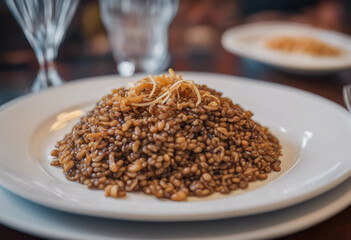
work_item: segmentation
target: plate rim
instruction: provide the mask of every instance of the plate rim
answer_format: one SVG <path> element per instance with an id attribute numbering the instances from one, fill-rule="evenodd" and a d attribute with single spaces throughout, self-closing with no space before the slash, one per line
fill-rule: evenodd
<path id="1" fill-rule="evenodd" d="M 340 187 L 344 187 L 345 189 L 341 195 L 334 201 L 328 201 L 323 208 L 319 208 L 300 217 L 300 221 L 294 221 L 294 225 L 288 223 L 284 223 L 283 226 L 274 227 L 274 231 L 269 230 L 268 234 L 266 229 L 255 231 L 250 231 L 251 233 L 245 236 L 245 239 L 255 239 L 258 237 L 273 238 L 285 236 L 308 228 L 318 224 L 327 219 L 339 213 L 351 205 L 351 192 L 345 193 L 348 190 L 343 186 L 337 186 Z M 6 226 L 11 228 L 17 230 L 30 234 L 41 237 L 49 238 L 56 237 L 64 239 L 72 239 L 72 236 L 68 234 L 57 234 L 53 235 L 52 232 L 44 230 L 37 225 L 27 221 L 23 221 L 19 225 L 18 222 L 22 220 L 18 218 L 9 222 L 4 216 L 0 215 L 0 222 Z M 307 203 L 318 201 L 322 198 L 329 197 L 333 194 L 335 194 L 335 188 L 329 191 L 324 193 L 320 196 L 314 198 L 307 201 Z M 230 236 L 217 238 L 215 239 L 232 239 L 237 237 L 229 235 Z M 306 204 L 305 202 L 295 206 L 288 207 L 292 209 Z M 21 197 L 16 195 L 14 196 L 28 202 L 28 200 Z M 46 209 L 46 207 L 36 203 L 33 203 L 40 207 Z M 102 237 L 102 239 L 108 240 L 113 239 L 108 237 Z M 4 195 L 8 194 L 13 192 L 5 192 Z M 52 210 L 60 212 L 60 210 L 54 209 Z M 95 220 L 99 218 L 91 217 Z M 215 238 L 205 238 L 206 240 Z M 266 215 L 271 213 L 262 213 Z M 89 239 L 95 239 L 94 235 L 93 237 Z M 351 179 L 346 180 L 351 182 Z M 279 213 L 279 210 L 274 212 Z M 65 213 L 66 214 L 73 214 L 71 213 Z M 346 182 L 342 184 L 347 184 Z"/>
<path id="2" fill-rule="evenodd" d="M 282 208 L 296 204 L 319 195 L 331 189 L 344 181 L 351 176 L 351 171 L 323 187 L 317 189 L 302 196 L 296 196 L 285 201 L 270 207 L 263 206 L 265 209 L 257 210 L 263 207 L 260 206 L 253 208 L 249 211 L 239 212 L 234 215 L 232 212 L 219 213 L 208 216 L 210 213 L 202 213 L 183 215 L 174 215 L 170 216 L 166 214 L 152 214 L 152 219 L 149 215 L 145 215 L 126 213 L 116 216 L 116 213 L 108 215 L 106 215 L 106 211 L 98 210 L 91 210 L 87 213 L 85 208 L 73 208 L 69 206 L 53 204 L 41 198 L 34 197 L 27 192 L 24 194 L 22 190 L 16 186 L 16 184 L 5 182 L 1 176 L 0 178 L 0 182 L 3 187 L 16 194 L 32 201 L 51 208 L 58 209 L 68 212 L 73 212 L 86 215 L 90 215 L 110 218 L 151 221 L 157 221 L 161 220 L 166 221 L 184 221 L 227 218 L 235 216 L 239 216 L 250 215 Z M 255 84 L 268 85 L 275 85 L 276 87 L 286 89 L 290 91 L 296 91 L 309 97 L 316 98 L 323 101 L 326 104 L 343 112 L 346 117 L 351 118 L 351 115 L 340 105 L 332 101 L 313 93 L 303 90 L 281 84 L 266 82 L 248 78 L 238 77 L 230 75 L 212 73 L 196 72 L 184 72 L 181 73 L 200 76 L 207 75 L 217 76 L 220 75 L 226 81 L 247 81 L 255 82 Z M 107 81 L 113 78 L 123 78 L 116 75 L 104 75 L 81 79 L 59 87 L 70 87 L 77 84 L 83 84 L 90 81 L 100 81 L 104 79 Z M 13 100 L 0 106 L 0 113 L 17 102 L 21 101 L 38 94 L 37 92 L 33 94 L 29 94 Z M 50 91 L 54 91 L 58 88 L 52 88 L 42 92 L 50 93 Z M 137 78 L 139 76 L 133 76 L 131 79 Z M 1 168 L 0 167 L 0 172 L 3 172 Z"/>

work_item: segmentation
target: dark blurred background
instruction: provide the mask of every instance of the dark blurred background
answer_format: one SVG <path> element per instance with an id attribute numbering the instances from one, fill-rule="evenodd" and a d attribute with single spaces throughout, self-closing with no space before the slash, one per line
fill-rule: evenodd
<path id="1" fill-rule="evenodd" d="M 350 34 L 350 18 L 347 13 L 351 8 L 351 1 L 345 0 L 335 1 L 317 0 L 213 0 L 180 0 L 180 7 L 170 29 L 169 40 L 172 56 L 182 57 L 188 60 L 188 56 L 183 56 L 186 52 L 188 55 L 191 48 L 190 54 L 203 54 L 205 58 L 210 58 L 213 50 L 220 48 L 220 37 L 222 32 L 230 27 L 247 22 L 267 20 L 288 20 L 307 23 L 323 28 L 331 29 Z M 106 33 L 100 18 L 98 0 L 83 0 L 80 4 L 67 32 L 66 37 L 60 47 L 57 61 L 69 64 L 71 62 L 83 64 L 88 61 L 94 61 L 94 64 L 98 64 L 99 60 L 108 58 L 113 62 Z M 34 53 L 19 26 L 9 11 L 4 1 L 0 1 L 0 70 L 22 68 L 36 68 L 37 64 Z M 95 74 L 86 69 L 85 74 L 89 76 Z M 205 70 L 207 66 L 202 66 Z"/>
<path id="2" fill-rule="evenodd" d="M 268 20 L 284 20 L 307 23 L 323 28 L 335 30 L 349 34 L 351 33 L 350 17 L 348 13 L 351 8 L 351 1 L 345 0 L 336 0 L 332 1 L 322 0 L 232 0 L 180 0 L 179 10 L 170 28 L 169 37 L 170 52 L 172 57 L 171 65 L 175 70 L 207 71 L 255 77 L 254 75 L 245 73 L 241 60 L 226 52 L 220 45 L 220 38 L 223 31 L 234 26 L 249 22 Z M 83 0 L 80 4 L 69 27 L 65 38 L 59 49 L 57 63 L 59 74 L 66 80 L 81 78 L 98 75 L 116 73 L 115 64 L 111 54 L 107 35 L 100 18 L 98 0 Z M 28 90 L 37 74 L 38 66 L 34 53 L 22 31 L 7 7 L 4 0 L 0 0 L 0 96 L 6 87 L 6 99 L 0 99 L 0 103 L 22 94 Z"/>

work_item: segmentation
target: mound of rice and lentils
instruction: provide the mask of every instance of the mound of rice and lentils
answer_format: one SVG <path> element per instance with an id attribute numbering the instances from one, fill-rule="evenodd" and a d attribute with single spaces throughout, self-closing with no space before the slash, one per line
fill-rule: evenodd
<path id="1" fill-rule="evenodd" d="M 154 76 L 149 75 L 129 88 L 114 89 L 111 93 L 101 99 L 92 110 L 85 115 L 62 140 L 58 141 L 51 154 L 54 158 L 50 165 L 61 167 L 68 180 L 79 182 L 89 187 L 104 190 L 106 196 L 117 198 L 126 196 L 127 192 L 143 192 L 157 197 L 179 201 L 186 200 L 188 196 L 207 196 L 216 192 L 224 193 L 247 188 L 250 182 L 266 179 L 271 171 L 280 171 L 281 146 L 277 138 L 271 134 L 267 128 L 252 120 L 253 113 L 246 111 L 219 92 L 204 85 L 199 85 L 189 80 L 185 80 L 171 69 L 168 75 Z"/>

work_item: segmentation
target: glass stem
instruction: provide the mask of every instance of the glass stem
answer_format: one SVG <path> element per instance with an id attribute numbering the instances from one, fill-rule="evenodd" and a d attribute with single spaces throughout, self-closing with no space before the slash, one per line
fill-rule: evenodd
<path id="1" fill-rule="evenodd" d="M 59 76 L 56 70 L 54 62 L 54 58 L 53 49 L 48 49 L 45 51 L 40 51 L 39 53 L 38 59 L 40 68 L 38 74 L 38 75 L 33 85 L 31 90 L 34 92 L 38 91 L 44 88 L 45 88 L 62 84 L 62 80 Z"/>
<path id="2" fill-rule="evenodd" d="M 44 59 L 43 63 L 40 64 L 40 68 L 43 69 L 45 78 L 47 83 L 45 84 L 49 86 L 50 86 L 49 75 L 50 67 L 53 66 L 53 59 Z"/>

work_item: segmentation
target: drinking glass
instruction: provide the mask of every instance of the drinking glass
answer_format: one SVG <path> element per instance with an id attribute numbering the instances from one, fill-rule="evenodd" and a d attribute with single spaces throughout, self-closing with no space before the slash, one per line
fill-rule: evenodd
<path id="1" fill-rule="evenodd" d="M 77 7 L 79 0 L 6 0 L 7 5 L 24 32 L 26 37 L 33 48 L 40 66 L 40 67 L 37 77 L 30 89 L 35 92 L 48 87 L 58 85 L 62 83 L 62 79 L 57 72 L 54 64 L 54 60 L 57 55 L 58 48 L 65 34 L 67 27 L 71 20 Z"/>
<path id="2" fill-rule="evenodd" d="M 136 71 L 142 71 L 150 73 L 157 73 L 163 70 L 168 66 L 170 59 L 168 49 L 168 28 L 178 9 L 178 0 L 99 0 L 100 11 L 104 25 L 108 32 L 111 48 L 115 59 L 117 63 L 117 69 L 120 75 L 125 76 L 130 76 Z"/>

